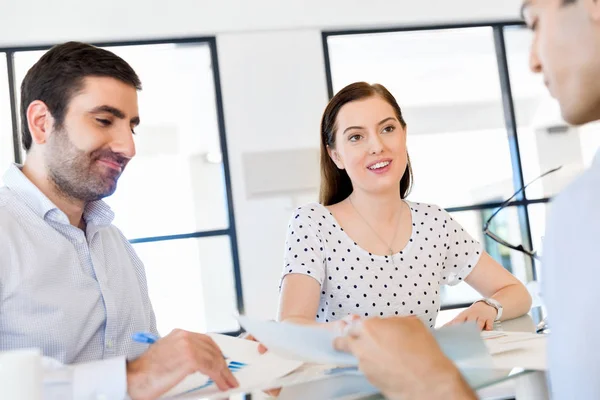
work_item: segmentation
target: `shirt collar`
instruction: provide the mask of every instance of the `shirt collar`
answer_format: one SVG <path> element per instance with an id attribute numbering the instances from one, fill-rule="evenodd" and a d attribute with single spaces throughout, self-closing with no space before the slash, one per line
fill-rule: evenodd
<path id="1" fill-rule="evenodd" d="M 5 186 L 9 188 L 21 200 L 40 217 L 45 220 L 53 215 L 57 215 L 58 222 L 69 224 L 68 216 L 53 203 L 22 173 L 22 165 L 16 164 L 12 164 L 6 172 L 3 178 Z M 100 227 L 110 225 L 114 218 L 114 213 L 106 203 L 101 200 L 87 203 L 84 212 L 83 217 L 87 224 L 91 224 Z"/>

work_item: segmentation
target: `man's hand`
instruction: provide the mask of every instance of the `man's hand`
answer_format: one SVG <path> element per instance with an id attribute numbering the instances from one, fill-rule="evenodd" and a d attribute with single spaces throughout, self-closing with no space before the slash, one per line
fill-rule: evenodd
<path id="1" fill-rule="evenodd" d="M 431 333 L 419 319 L 414 317 L 396 317 L 385 319 L 374 318 L 350 323 L 345 336 L 337 338 L 334 345 L 337 350 L 353 353 L 359 360 L 359 366 L 370 382 L 380 389 L 388 399 L 476 399 L 475 395 L 464 381 L 460 373 L 452 363 L 443 353 Z"/>
<path id="2" fill-rule="evenodd" d="M 144 399 L 156 399 L 179 383 L 188 375 L 198 371 L 212 379 L 221 391 L 238 387 L 237 381 L 229 369 L 218 346 L 209 336 L 180 330 L 175 330 L 149 347 L 149 349 L 136 360 L 127 363 L 127 374 L 128 394 L 133 400 Z"/>

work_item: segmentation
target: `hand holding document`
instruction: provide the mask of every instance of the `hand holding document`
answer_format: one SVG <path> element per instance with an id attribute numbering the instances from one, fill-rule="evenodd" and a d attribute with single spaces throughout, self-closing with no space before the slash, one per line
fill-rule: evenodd
<path id="1" fill-rule="evenodd" d="M 255 342 L 219 334 L 208 334 L 220 348 L 225 356 L 229 367 L 238 381 L 240 387 L 226 392 L 220 392 L 216 386 L 204 376 L 200 374 L 192 374 L 178 385 L 164 397 L 182 399 L 209 399 L 226 397 L 236 393 L 242 393 L 257 389 L 261 389 L 278 378 L 282 377 L 297 369 L 303 364 L 301 361 L 282 358 L 270 351 L 261 355 L 258 350 L 259 344 Z"/>
<path id="2" fill-rule="evenodd" d="M 337 351 L 332 347 L 336 334 L 325 329 L 277 322 L 256 320 L 241 315 L 238 319 L 242 327 L 268 348 L 270 352 L 274 352 L 282 357 L 311 363 L 328 364 L 343 366 L 358 366 L 358 361 L 353 355 Z M 433 332 L 435 338 L 445 354 L 460 368 L 466 368 L 473 364 L 491 366 L 491 359 L 476 327 L 472 323 L 454 326 L 449 326 Z"/>

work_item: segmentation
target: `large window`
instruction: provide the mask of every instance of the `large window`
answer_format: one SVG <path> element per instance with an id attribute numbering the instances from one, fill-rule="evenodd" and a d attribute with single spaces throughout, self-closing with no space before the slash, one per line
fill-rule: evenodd
<path id="1" fill-rule="evenodd" d="M 533 33 L 523 27 L 511 27 L 505 29 L 506 48 L 516 119 L 523 172 L 526 182 L 555 167 L 562 166 L 560 170 L 530 186 L 526 193 L 528 199 L 543 199 L 554 196 L 590 165 L 600 145 L 600 124 L 594 123 L 579 127 L 571 127 L 562 119 L 558 103 L 550 95 L 544 84 L 542 75 L 531 72 L 529 68 L 529 51 Z M 543 250 L 543 238 L 547 213 L 550 206 L 545 204 L 535 204 L 528 207 L 534 248 Z M 539 265 L 538 276 L 543 273 L 543 267 Z"/>
<path id="2" fill-rule="evenodd" d="M 363 32 L 327 32 L 323 34 L 330 96 L 348 84 L 357 81 L 383 84 L 394 94 L 403 110 L 408 126 L 407 146 L 413 165 L 415 184 L 409 200 L 437 204 L 447 209 L 485 248 L 488 253 L 526 284 L 539 275 L 531 258 L 502 246 L 482 234 L 482 226 L 499 205 L 515 191 L 544 172 L 559 165 L 564 165 L 563 169 L 533 185 L 495 218 L 490 228 L 507 241 L 542 252 L 542 241 L 548 200 L 561 189 L 590 163 L 600 143 L 599 127 L 592 125 L 577 129 L 568 126 L 562 121 L 556 102 L 548 95 L 541 78 L 529 71 L 528 56 L 532 35 L 518 23 L 483 26 L 456 26 Z M 442 298 L 446 308 L 478 299 L 478 294 L 466 285 L 443 289 Z"/>
<path id="3" fill-rule="evenodd" d="M 140 76 L 144 88 L 139 94 L 140 125 L 136 130 L 136 155 L 121 178 L 116 193 L 105 200 L 116 213 L 115 223 L 133 243 L 146 268 L 150 295 L 156 314 L 159 331 L 164 334 L 177 327 L 197 331 L 235 332 L 239 329 L 235 316 L 242 304 L 231 195 L 214 40 L 202 39 L 171 43 L 140 43 L 104 46 L 126 60 Z M 47 49 L 22 49 L 10 53 L 14 58 L 15 82 L 19 85 L 30 68 Z M 0 124 L 3 121 L 0 106 Z"/>

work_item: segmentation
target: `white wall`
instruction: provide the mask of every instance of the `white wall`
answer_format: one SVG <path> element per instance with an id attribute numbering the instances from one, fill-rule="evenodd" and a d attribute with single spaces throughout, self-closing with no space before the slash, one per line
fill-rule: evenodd
<path id="1" fill-rule="evenodd" d="M 327 94 L 320 32 L 316 30 L 294 30 L 276 34 L 266 33 L 223 34 L 218 37 L 218 48 L 224 104 L 225 119 L 230 160 L 236 220 L 243 279 L 244 296 L 248 313 L 272 318 L 276 310 L 278 277 L 281 271 L 286 230 L 293 206 L 289 197 L 275 197 L 258 200 L 247 199 L 246 195 L 242 157 L 245 152 L 270 151 L 319 146 L 319 119 L 327 100 Z M 272 174 L 287 173 L 280 165 L 273 165 Z"/>
<path id="2" fill-rule="evenodd" d="M 97 41 L 118 41 L 147 38 L 154 39 L 216 35 L 223 93 L 225 117 L 246 309 L 249 314 L 271 318 L 276 311 L 278 278 L 280 273 L 287 222 L 295 205 L 315 197 L 316 192 L 297 199 L 282 196 L 258 200 L 246 198 L 242 157 L 245 152 L 317 147 L 319 118 L 327 100 L 327 95 L 321 31 L 328 30 L 460 22 L 512 20 L 517 19 L 521 0 L 324 0 L 215 0 L 211 1 L 179 0 L 106 0 L 100 3 L 86 3 L 73 0 L 41 1 L 0 0 L 0 47 L 57 43 L 68 40 Z M 273 173 L 286 173 L 281 166 L 273 165 Z"/>

